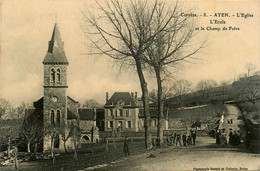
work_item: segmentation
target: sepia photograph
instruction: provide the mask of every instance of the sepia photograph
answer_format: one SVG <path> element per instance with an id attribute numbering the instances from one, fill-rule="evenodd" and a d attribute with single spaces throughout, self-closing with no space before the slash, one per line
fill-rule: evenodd
<path id="1" fill-rule="evenodd" d="M 260 171 L 260 0 L 210 0 L 37 0 L 0 0 L 0 171 L 18 170 L 23 171 L 86 171 L 90 170 L 119 171 Z"/>

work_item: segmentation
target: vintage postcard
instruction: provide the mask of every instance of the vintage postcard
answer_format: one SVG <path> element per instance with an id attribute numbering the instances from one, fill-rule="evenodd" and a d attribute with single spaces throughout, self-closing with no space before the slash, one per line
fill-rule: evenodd
<path id="1" fill-rule="evenodd" d="M 253 171 L 260 170 L 260 18 L 260 0 L 210 0 L 76 0 L 0 0 L 0 170 L 76 170 L 132 170 L 207 171 Z"/>

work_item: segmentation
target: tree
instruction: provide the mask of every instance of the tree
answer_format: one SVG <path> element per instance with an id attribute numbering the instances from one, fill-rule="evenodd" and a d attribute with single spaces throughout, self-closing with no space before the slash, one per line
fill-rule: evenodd
<path id="1" fill-rule="evenodd" d="M 214 80 L 203 80 L 199 82 L 198 81 L 196 88 L 198 91 L 203 90 L 207 90 L 217 87 L 217 82 Z"/>
<path id="2" fill-rule="evenodd" d="M 255 70 L 256 68 L 256 66 L 251 63 L 247 63 L 245 67 L 247 70 L 247 77 L 251 76 L 250 75 L 250 72 Z"/>
<path id="3" fill-rule="evenodd" d="M 53 164 L 55 164 L 56 160 L 55 158 L 54 147 L 55 138 L 58 136 L 59 136 L 60 130 L 60 126 L 51 124 L 46 124 L 44 130 L 45 128 L 45 134 L 51 137 L 51 155 L 53 159 Z"/>
<path id="4" fill-rule="evenodd" d="M 72 137 L 74 127 L 69 123 L 65 124 L 67 125 L 64 124 L 59 127 L 60 132 L 64 147 L 64 150 L 66 154 L 67 152 L 66 143 L 69 138 Z"/>
<path id="5" fill-rule="evenodd" d="M 89 108 L 98 107 L 102 107 L 102 105 L 97 102 L 97 101 L 93 99 L 89 99 L 85 101 L 83 105 L 83 107 Z"/>
<path id="6" fill-rule="evenodd" d="M 7 100 L 3 98 L 0 98 L 0 118 L 6 114 L 10 114 L 10 112 L 11 112 L 13 107 L 12 107 L 11 103 Z"/>
<path id="7" fill-rule="evenodd" d="M 184 80 L 182 79 L 177 81 L 172 85 L 171 90 L 173 94 L 176 98 L 181 108 L 183 105 L 183 95 L 187 94 L 187 93 L 191 92 L 191 85 L 192 85 L 188 80 Z"/>
<path id="8" fill-rule="evenodd" d="M 40 123 L 34 122 L 25 122 L 25 124 L 24 122 L 20 131 L 20 135 L 23 140 L 27 143 L 27 152 L 31 152 L 30 147 L 31 147 L 31 143 L 33 140 L 37 141 L 38 136 L 41 135 L 40 132 L 41 128 L 42 130 L 42 125 L 38 124 Z"/>
<path id="9" fill-rule="evenodd" d="M 196 87 L 198 95 L 199 94 L 201 98 L 201 100 L 205 103 L 209 103 L 207 102 L 214 103 L 215 101 L 215 100 L 213 96 L 211 95 L 214 93 L 215 89 L 217 86 L 217 82 L 214 80 L 203 80 L 199 82 L 198 82 Z"/>
<path id="10" fill-rule="evenodd" d="M 241 78 L 237 81 L 232 84 L 233 94 L 234 92 L 234 99 L 235 97 L 236 101 L 245 102 L 245 101 L 250 103 L 252 104 L 255 111 L 257 110 L 256 106 L 256 101 L 260 94 L 259 91 L 260 93 L 259 85 L 260 87 L 260 77 L 257 75 L 249 77 L 243 77 Z"/>
<path id="11" fill-rule="evenodd" d="M 78 139 L 80 135 L 80 130 L 76 123 L 72 121 L 70 125 L 71 130 L 73 139 L 74 149 L 74 159 L 77 160 L 78 160 L 77 149 Z"/>
<path id="12" fill-rule="evenodd" d="M 100 13 L 94 13 L 99 15 L 95 16 L 93 12 L 83 13 L 85 22 L 92 27 L 87 29 L 95 32 L 87 32 L 87 36 L 98 52 L 93 54 L 104 54 L 115 60 L 125 64 L 134 65 L 138 75 L 142 92 L 142 98 L 144 106 L 145 122 L 145 141 L 147 150 L 152 148 L 151 133 L 151 121 L 149 111 L 149 100 L 147 83 L 144 76 L 143 69 L 143 57 L 145 52 L 154 42 L 155 38 L 163 32 L 168 32 L 172 29 L 168 25 L 174 21 L 174 17 L 175 11 L 168 11 L 162 18 L 161 24 L 157 27 L 152 27 L 157 20 L 156 11 L 161 9 L 160 3 L 157 0 L 153 1 L 132 1 L 128 4 L 118 0 L 111 0 L 103 6 L 97 2 L 97 9 Z"/>
<path id="13" fill-rule="evenodd" d="M 144 61 L 152 67 L 156 77 L 157 82 L 158 112 L 158 136 L 160 140 L 160 145 L 162 145 L 163 141 L 163 94 L 162 90 L 163 74 L 167 76 L 169 75 L 169 68 L 174 68 L 182 62 L 190 59 L 194 59 L 194 55 L 199 52 L 199 50 L 203 48 L 205 41 L 198 46 L 192 45 L 195 34 L 194 22 L 190 16 L 182 16 L 181 13 L 186 12 L 180 6 L 179 8 L 178 2 L 174 5 L 165 2 L 159 1 L 154 16 L 154 22 L 150 26 L 149 31 L 158 30 L 164 22 L 165 15 L 172 17 L 172 21 L 168 24 L 166 29 L 157 34 L 152 45 L 148 47 L 144 56 Z"/>

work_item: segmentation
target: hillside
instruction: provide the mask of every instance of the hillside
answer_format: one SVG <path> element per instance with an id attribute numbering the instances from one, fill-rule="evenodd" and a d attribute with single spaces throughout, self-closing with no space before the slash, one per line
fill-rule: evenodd
<path id="1" fill-rule="evenodd" d="M 243 77 L 229 85 L 224 85 L 209 89 L 203 90 L 198 91 L 180 96 L 175 97 L 168 99 L 165 103 L 169 108 L 169 128 L 172 129 L 183 128 L 190 127 L 196 123 L 200 124 L 204 123 L 206 127 L 211 123 L 218 118 L 220 118 L 224 109 L 224 103 L 231 102 L 237 105 L 243 113 L 247 115 L 256 120 L 259 120 L 260 102 L 260 76 L 258 75 L 249 77 Z"/>
<path id="2" fill-rule="evenodd" d="M 189 107 L 201 105 L 213 104 L 224 103 L 231 100 L 235 102 L 236 103 L 241 103 L 248 102 L 254 104 L 256 100 L 260 99 L 260 76 L 258 75 L 253 75 L 255 76 L 247 77 L 243 77 L 229 85 L 227 84 L 213 88 L 198 91 L 179 96 L 173 97 L 166 100 L 165 104 L 171 108 L 177 108 L 185 106 L 185 107 Z"/>
<path id="3" fill-rule="evenodd" d="M 221 117 L 221 115 L 224 109 L 224 105 L 220 104 L 215 104 L 213 105 L 209 104 L 211 105 L 200 106 L 193 108 L 180 108 L 176 109 L 172 108 L 169 110 L 169 129 L 174 129 L 190 127 L 194 124 L 196 123 L 200 125 L 204 123 L 204 127 L 213 123 L 216 120 Z"/>

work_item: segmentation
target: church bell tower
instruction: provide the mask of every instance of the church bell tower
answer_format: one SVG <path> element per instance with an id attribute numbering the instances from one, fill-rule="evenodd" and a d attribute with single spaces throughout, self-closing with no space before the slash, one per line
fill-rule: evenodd
<path id="1" fill-rule="evenodd" d="M 44 91 L 43 114 L 43 122 L 44 126 L 50 125 L 54 125 L 59 126 L 67 123 L 67 87 L 68 89 L 67 82 L 67 67 L 69 64 L 64 51 L 64 43 L 61 38 L 57 23 L 55 23 L 51 39 L 49 42 L 48 50 L 46 55 L 43 61 L 44 69 Z M 49 141 L 48 139 L 44 138 L 44 141 Z M 49 147 L 44 147 L 45 150 Z M 43 144 L 49 144 L 48 142 Z"/>

